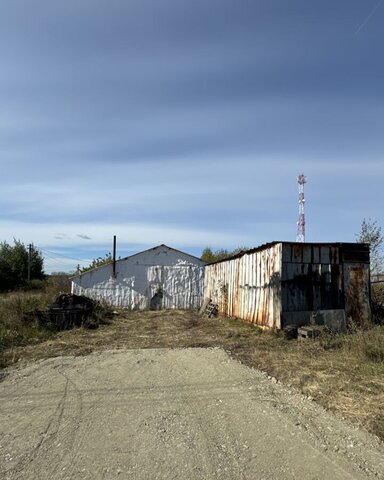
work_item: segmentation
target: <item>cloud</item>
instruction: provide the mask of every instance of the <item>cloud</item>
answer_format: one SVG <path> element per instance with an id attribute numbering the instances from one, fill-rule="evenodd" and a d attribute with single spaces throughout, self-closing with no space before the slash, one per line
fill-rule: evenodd
<path id="1" fill-rule="evenodd" d="M 71 238 L 66 235 L 68 234 L 63 233 L 59 233 L 55 235 L 54 238 L 58 240 L 65 240 Z"/>
<path id="2" fill-rule="evenodd" d="M 161 225 L 154 223 L 148 224 L 134 224 L 124 225 L 123 223 L 106 225 L 102 224 L 83 223 L 82 226 L 86 228 L 90 235 L 89 243 L 93 245 L 105 245 L 112 244 L 113 235 L 117 235 L 120 243 L 126 245 L 137 244 L 149 247 L 157 244 L 166 243 L 172 245 L 183 245 L 191 247 L 214 243 L 224 247 L 241 239 L 244 244 L 251 239 L 246 233 L 239 235 L 233 233 L 212 231 L 208 228 L 203 230 L 194 228 L 170 227 L 166 225 Z M 45 223 L 31 223 L 0 220 L 0 230 L 9 232 L 5 240 L 10 241 L 15 237 L 27 242 L 32 238 L 37 247 L 48 248 L 55 244 L 55 236 L 54 232 L 57 226 L 51 222 Z M 60 242 L 68 247 L 75 247 L 83 243 L 76 232 L 80 226 L 76 223 L 66 223 L 66 229 L 69 233 L 64 236 L 60 236 Z"/>
<path id="3" fill-rule="evenodd" d="M 55 230 L 59 227 L 51 222 L 45 223 L 32 223 L 0 220 L 0 230 L 9 232 L 3 240 L 12 241 L 13 237 L 20 239 L 23 243 L 29 243 L 32 239 L 35 246 L 41 249 L 45 258 L 45 265 L 46 271 L 56 271 L 61 269 L 74 270 L 78 264 L 83 265 L 89 264 L 93 258 L 111 251 L 113 235 L 117 235 L 118 255 L 123 257 L 163 243 L 167 244 L 172 247 L 198 255 L 204 246 L 211 245 L 226 248 L 233 245 L 253 245 L 254 239 L 244 231 L 241 235 L 215 229 L 200 229 L 192 227 L 188 228 L 155 224 L 135 224 L 125 225 L 121 223 L 108 225 L 85 223 L 81 225 L 90 233 L 86 248 L 82 239 L 77 233 L 80 224 L 68 222 L 65 226 L 68 233 L 64 235 L 59 235 L 60 239 L 56 239 Z"/>
<path id="4" fill-rule="evenodd" d="M 133 0 L 128 4 L 119 0 L 53 2 L 42 0 L 32 7 L 28 0 L 5 0 L 0 19 L 0 95 L 3 100 L 0 115 L 0 226 L 3 239 L 21 238 L 49 249 L 68 248 L 59 252 L 84 259 L 110 249 L 112 235 L 117 234 L 121 249 L 131 253 L 163 242 L 182 249 L 198 250 L 206 246 L 232 248 L 242 245 L 254 246 L 272 239 L 295 239 L 297 214 L 297 174 L 302 171 L 309 177 L 306 187 L 308 236 L 312 240 L 353 239 L 362 217 L 382 218 L 377 192 L 381 191 L 384 176 L 382 124 L 384 119 L 381 51 L 383 33 L 372 19 L 362 34 L 353 36 L 357 24 L 367 16 L 361 1 L 324 2 L 245 0 L 241 6 L 234 0 L 182 2 L 175 0 Z"/>
<path id="5" fill-rule="evenodd" d="M 359 26 L 355 32 L 355 35 L 357 35 L 364 27 L 369 21 L 379 7 L 382 3 L 383 0 L 379 0 L 374 6 L 373 8 L 368 15 L 364 20 Z"/>

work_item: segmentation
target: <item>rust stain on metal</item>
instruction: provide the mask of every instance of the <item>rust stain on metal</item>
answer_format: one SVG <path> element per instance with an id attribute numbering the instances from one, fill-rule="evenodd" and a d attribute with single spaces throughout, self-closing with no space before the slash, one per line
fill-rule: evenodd
<path id="1" fill-rule="evenodd" d="M 364 327 L 368 325 L 370 320 L 369 289 L 369 269 L 363 265 L 355 263 L 351 264 L 347 264 L 347 270 L 345 276 L 346 317 L 349 321 L 353 320 L 354 323 L 360 327 Z"/>
<path id="2" fill-rule="evenodd" d="M 206 295 L 214 299 L 222 313 L 244 319 L 248 322 L 272 328 L 279 327 L 279 310 L 278 293 L 273 291 L 279 287 L 275 280 L 275 276 L 280 274 L 281 244 L 275 244 L 266 249 L 248 251 L 230 260 L 214 264 L 207 267 L 205 280 L 206 286 Z M 228 285 L 226 291 L 224 296 L 222 285 Z"/>
<path id="3" fill-rule="evenodd" d="M 365 319 L 370 315 L 369 304 L 369 246 L 364 244 L 301 244 L 286 242 L 274 242 L 239 254 L 229 259 L 206 266 L 205 274 L 205 295 L 219 305 L 220 312 L 264 327 L 281 328 L 289 324 L 303 324 L 308 323 L 311 313 L 316 310 L 343 309 L 354 317 L 358 315 Z M 361 270 L 363 274 L 350 274 L 350 267 L 352 259 L 355 272 Z M 355 303 L 359 297 L 358 305 L 352 308 L 352 299 Z"/>

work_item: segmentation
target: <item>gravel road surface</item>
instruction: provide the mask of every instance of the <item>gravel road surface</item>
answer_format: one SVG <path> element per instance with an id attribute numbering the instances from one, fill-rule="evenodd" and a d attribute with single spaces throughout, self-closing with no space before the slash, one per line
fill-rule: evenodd
<path id="1" fill-rule="evenodd" d="M 239 480 L 244 479 L 347 479 L 384 478 L 384 448 L 376 438 L 350 425 L 324 410 L 309 399 L 281 385 L 261 372 L 246 367 L 230 358 L 222 349 L 171 349 L 105 351 L 82 357 L 59 357 L 37 362 L 26 367 L 9 369 L 5 378 L 0 384 L 0 479 L 131 479 L 135 480 L 170 479 L 190 480 L 199 479 Z"/>

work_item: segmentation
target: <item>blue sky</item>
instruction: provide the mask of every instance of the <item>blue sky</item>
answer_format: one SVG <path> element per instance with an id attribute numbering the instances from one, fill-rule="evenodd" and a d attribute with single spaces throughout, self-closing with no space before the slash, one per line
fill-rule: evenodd
<path id="1" fill-rule="evenodd" d="M 123 256 L 163 243 L 199 256 L 205 245 L 217 248 L 253 247 L 272 240 L 295 240 L 298 215 L 298 174 L 303 171 L 309 179 L 306 188 L 306 241 L 355 241 L 363 218 L 368 216 L 384 226 L 381 191 L 384 179 L 384 67 L 382 49 L 384 38 L 384 2 L 373 0 L 310 1 L 299 0 L 75 0 L 2 0 L 0 8 L 0 240 L 12 241 L 13 237 L 40 247 L 46 256 L 45 271 L 70 270 L 110 251 L 114 233 L 118 238 L 118 255 Z"/>

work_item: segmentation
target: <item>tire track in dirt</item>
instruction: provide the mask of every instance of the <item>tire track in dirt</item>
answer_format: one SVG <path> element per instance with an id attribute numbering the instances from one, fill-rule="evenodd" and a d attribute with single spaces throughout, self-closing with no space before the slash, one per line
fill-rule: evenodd
<path id="1" fill-rule="evenodd" d="M 0 475 L 7 480 L 46 479 L 78 480 L 127 478 L 135 480 L 159 479 L 220 480 L 267 478 L 290 480 L 295 479 L 351 479 L 384 478 L 384 466 L 378 461 L 384 450 L 373 437 L 351 428 L 300 395 L 292 394 L 280 384 L 274 384 L 259 372 L 250 369 L 229 358 L 223 351 L 215 349 L 110 351 L 83 357 L 56 358 L 40 364 L 40 368 L 13 372 L 0 384 L 0 399 L 4 407 L 0 413 L 0 426 L 3 430 L 0 445 Z M 23 431 L 28 420 L 32 423 L 28 431 Z M 333 451 L 333 445 L 340 445 L 340 451 Z"/>
<path id="2" fill-rule="evenodd" d="M 61 464 L 65 464 L 59 468 L 68 470 L 70 477 L 73 466 L 73 461 L 79 453 L 84 442 L 84 435 L 79 435 L 81 423 L 88 417 L 92 415 L 97 406 L 95 403 L 84 415 L 83 408 L 82 393 L 70 376 L 72 362 L 67 362 L 54 365 L 51 369 L 46 371 L 45 375 L 53 373 L 63 378 L 64 383 L 62 395 L 57 401 L 57 405 L 54 411 L 47 420 L 46 424 L 35 445 L 23 453 L 20 459 L 9 469 L 0 473 L 8 476 L 13 475 L 17 476 L 20 472 L 33 478 L 53 477 Z M 31 389 L 24 386 L 23 391 L 26 396 Z M 44 377 L 40 374 L 39 378 Z"/>
<path id="3" fill-rule="evenodd" d="M 78 408 L 78 396 L 73 394 L 70 387 L 70 383 L 68 379 L 64 377 L 64 385 L 63 392 L 52 415 L 48 419 L 47 423 L 37 442 L 33 448 L 25 452 L 16 464 L 9 470 L 4 472 L 8 477 L 12 474 L 18 475 L 21 471 L 25 475 L 30 475 L 30 478 L 54 474 L 63 458 L 70 446 L 74 438 L 72 434 L 74 431 L 74 419 L 80 415 L 81 409 Z M 61 444 L 57 445 L 59 434 Z M 36 465 L 40 466 L 36 470 Z M 62 373 L 56 372 L 60 375 Z"/>
<path id="4" fill-rule="evenodd" d="M 188 452 L 193 458 L 193 478 L 236 478 L 240 480 L 244 477 L 237 459 L 238 453 L 232 445 L 223 445 L 223 434 L 215 416 L 208 417 L 200 413 L 207 411 L 207 401 L 214 402 L 216 398 L 224 393 L 223 388 L 227 391 L 229 386 L 227 381 L 223 387 L 220 382 L 219 386 L 209 383 L 204 384 L 197 378 L 199 386 L 199 394 L 196 396 L 196 387 L 185 378 L 185 372 L 189 367 L 181 361 L 176 367 L 171 366 L 168 376 L 172 381 L 174 388 L 174 393 L 168 414 L 173 420 L 170 426 L 169 436 L 175 436 L 180 439 L 186 444 Z M 209 393 L 201 392 L 205 388 L 209 388 Z"/>

